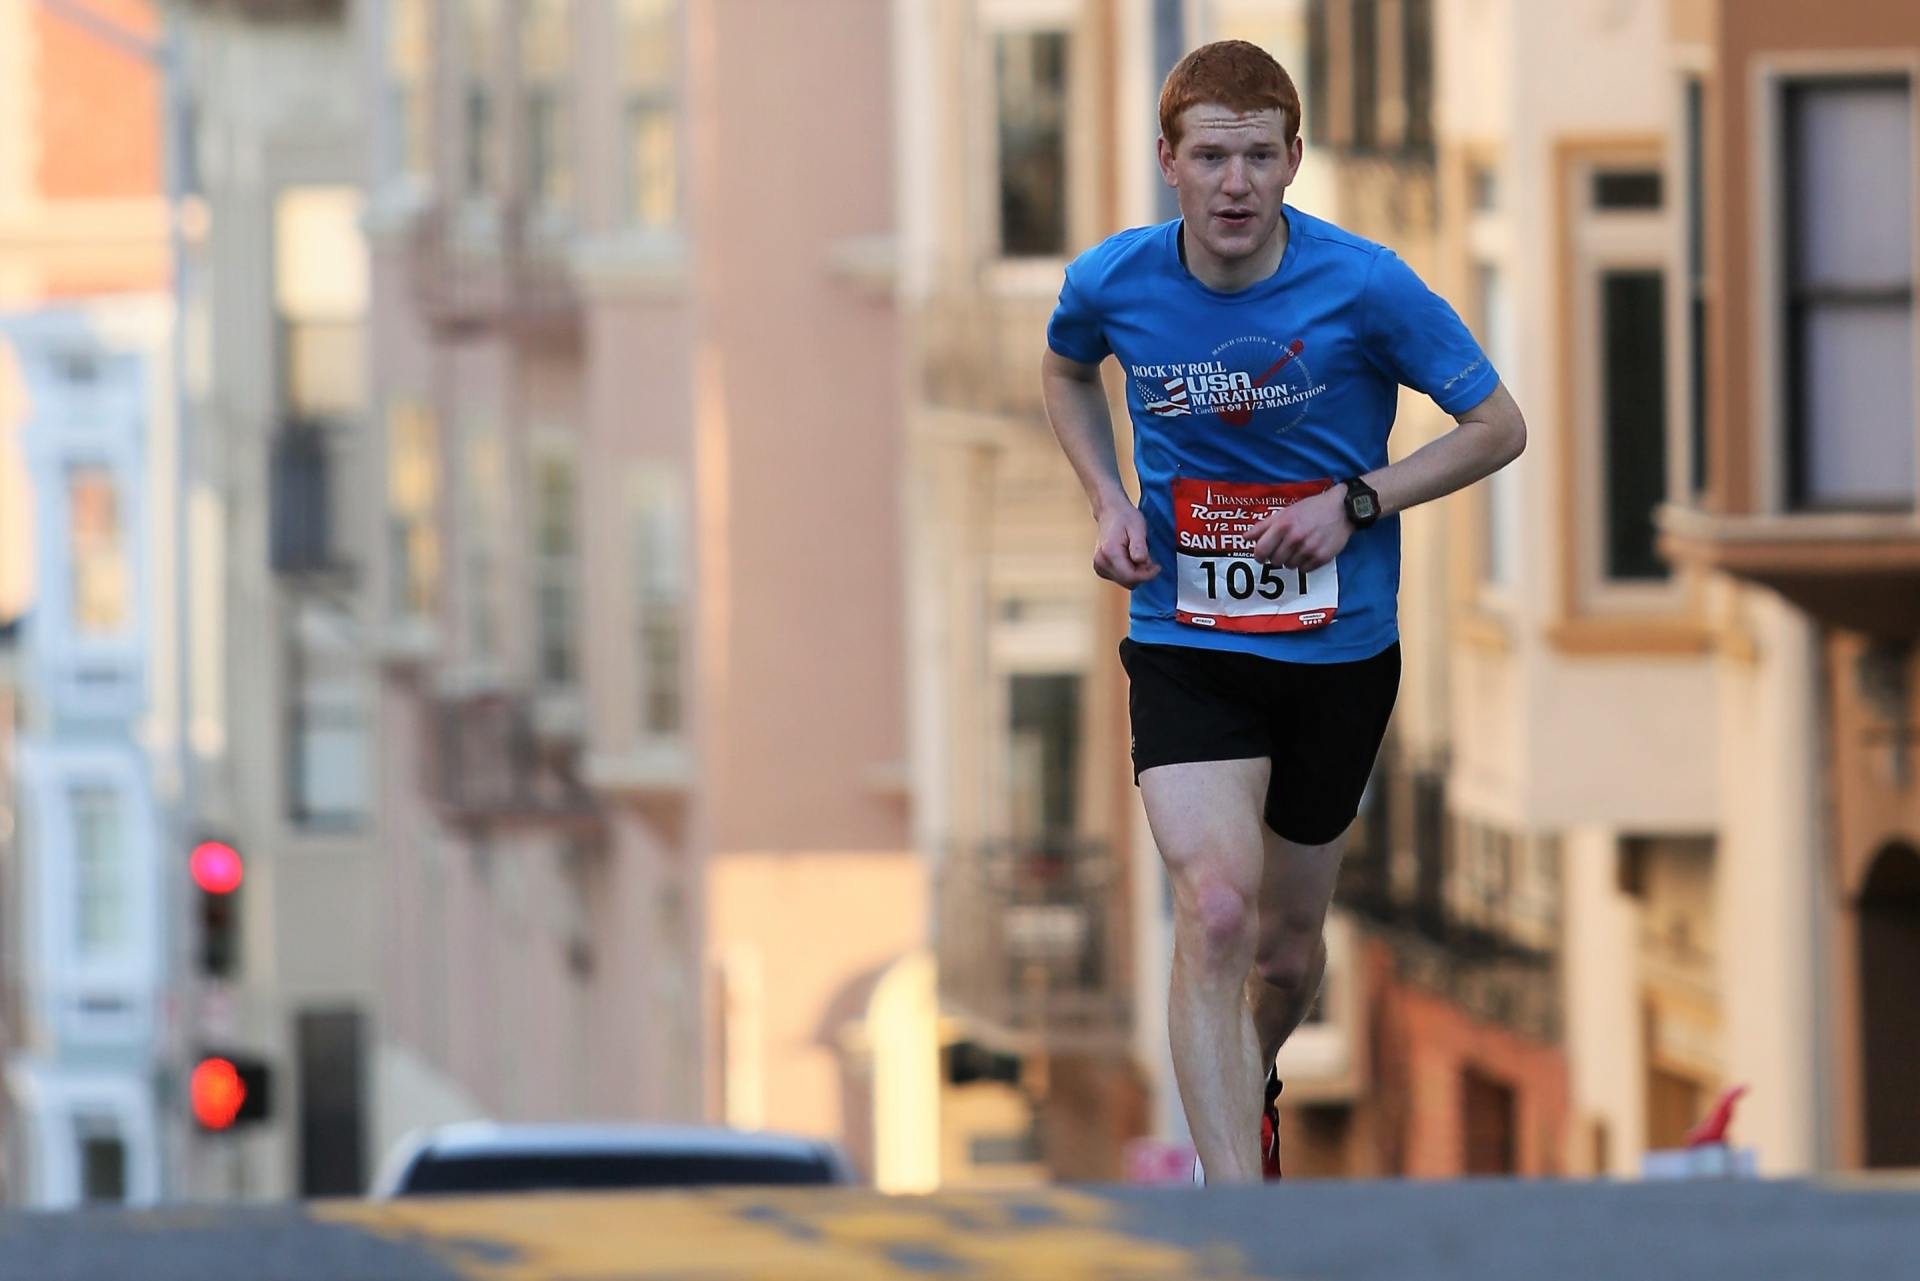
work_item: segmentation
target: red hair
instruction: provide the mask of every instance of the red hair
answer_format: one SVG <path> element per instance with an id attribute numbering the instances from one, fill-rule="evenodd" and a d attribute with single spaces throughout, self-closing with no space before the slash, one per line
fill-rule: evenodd
<path id="1" fill-rule="evenodd" d="M 1302 117 L 1299 94 L 1288 72 L 1268 53 L 1257 45 L 1243 40 L 1223 40 L 1192 49 L 1169 73 L 1160 96 L 1159 111 L 1162 134 L 1176 151 L 1181 140 L 1181 118 L 1190 107 L 1203 104 L 1220 106 L 1241 114 L 1275 109 L 1285 111 L 1285 137 L 1290 146 L 1298 133 Z"/>

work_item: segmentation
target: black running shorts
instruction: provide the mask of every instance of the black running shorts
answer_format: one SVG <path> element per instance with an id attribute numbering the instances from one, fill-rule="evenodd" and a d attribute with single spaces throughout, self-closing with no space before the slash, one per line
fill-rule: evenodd
<path id="1" fill-rule="evenodd" d="M 1354 820 L 1397 697 L 1402 663 L 1398 641 L 1369 659 L 1325 664 L 1286 662 L 1235 652 L 1183 646 L 1138 643 L 1123 639 L 1119 654 L 1129 677 L 1135 780 L 1146 770 L 1169 764 L 1268 757 L 1273 765 L 1264 808 L 1265 821 L 1281 837 L 1297 843 L 1320 846 L 1338 838 Z"/>

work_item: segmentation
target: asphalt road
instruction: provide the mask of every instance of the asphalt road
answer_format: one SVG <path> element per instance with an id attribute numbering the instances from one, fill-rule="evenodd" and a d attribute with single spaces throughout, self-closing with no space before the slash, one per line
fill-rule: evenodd
<path id="1" fill-rule="evenodd" d="M 919 1281 L 924 1278 L 1089 1281 L 1201 1278 L 1207 1281 L 1614 1281 L 1869 1281 L 1920 1278 L 1920 1179 L 1841 1183 L 1308 1182 L 1249 1189 L 1091 1188 L 892 1199 L 864 1192 L 780 1190 L 622 1196 L 182 1208 L 152 1211 L 0 1216 L 0 1281 L 728 1281 Z"/>

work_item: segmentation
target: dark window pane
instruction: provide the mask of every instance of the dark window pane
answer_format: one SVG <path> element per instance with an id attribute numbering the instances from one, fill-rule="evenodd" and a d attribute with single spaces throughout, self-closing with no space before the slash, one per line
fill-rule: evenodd
<path id="1" fill-rule="evenodd" d="M 89 1204 L 116 1204 L 126 1201 L 126 1148 L 119 1136 L 86 1136 L 82 1141 L 82 1200 Z"/>
<path id="2" fill-rule="evenodd" d="M 1429 148 L 1434 142 L 1432 122 L 1433 94 L 1433 29 L 1430 0 L 1403 0 L 1403 22 L 1404 86 L 1406 117 L 1406 145 L 1413 148 Z"/>
<path id="3" fill-rule="evenodd" d="M 1328 114 L 1330 66 L 1329 50 L 1328 0 L 1309 0 L 1307 19 L 1308 37 L 1306 77 L 1305 130 L 1308 141 L 1317 146 L 1329 143 Z"/>
<path id="4" fill-rule="evenodd" d="M 1000 176 L 1001 250 L 1006 257 L 1043 257 L 1063 255 L 1066 247 L 1066 101 L 1067 35 L 1061 32 L 1014 32 L 1000 35 L 995 42 Z"/>
<path id="5" fill-rule="evenodd" d="M 1662 204 L 1662 177 L 1658 171 L 1601 171 L 1594 174 L 1592 200 L 1595 209 L 1612 211 L 1658 210 Z"/>
<path id="6" fill-rule="evenodd" d="M 1358 149 L 1372 148 L 1377 143 L 1378 31 L 1375 0 L 1351 0 L 1352 98 L 1352 146 Z"/>
<path id="7" fill-rule="evenodd" d="M 363 1019 L 357 1010 L 300 1011 L 296 1023 L 300 1100 L 300 1193 L 303 1197 L 360 1195 L 365 1188 L 363 1132 L 365 1128 Z"/>
<path id="8" fill-rule="evenodd" d="M 1698 495 L 1707 488 L 1707 424 L 1706 346 L 1704 166 L 1704 90 L 1700 78 L 1689 78 L 1685 87 L 1685 177 L 1687 188 L 1687 267 L 1690 302 L 1689 329 L 1689 387 L 1690 489 Z"/>
<path id="9" fill-rule="evenodd" d="M 1081 680 L 1076 674 L 1016 675 L 1011 678 L 1011 734 L 1013 835 L 1020 840 L 1045 842 L 1070 840 L 1076 824 L 1080 734 Z"/>
<path id="10" fill-rule="evenodd" d="M 1656 554 L 1653 512 L 1666 494 L 1666 402 L 1665 389 L 1663 279 L 1658 271 L 1607 272 L 1602 281 L 1602 371 L 1606 499 L 1606 574 L 1614 579 L 1662 579 L 1669 571 Z"/>
<path id="11" fill-rule="evenodd" d="M 1691 302 L 1689 319 L 1690 335 L 1690 389 L 1691 487 L 1695 495 L 1704 492 L 1707 486 L 1708 468 L 1707 414 L 1708 388 L 1705 344 L 1707 340 L 1707 303 L 1697 293 Z"/>

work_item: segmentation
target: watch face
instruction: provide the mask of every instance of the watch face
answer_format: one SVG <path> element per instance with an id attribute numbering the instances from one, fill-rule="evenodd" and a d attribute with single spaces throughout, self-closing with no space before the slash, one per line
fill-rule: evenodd
<path id="1" fill-rule="evenodd" d="M 1371 519 L 1376 513 L 1376 506 L 1373 496 L 1369 494 L 1359 494 L 1354 496 L 1352 503 L 1355 515 L 1361 519 Z"/>

